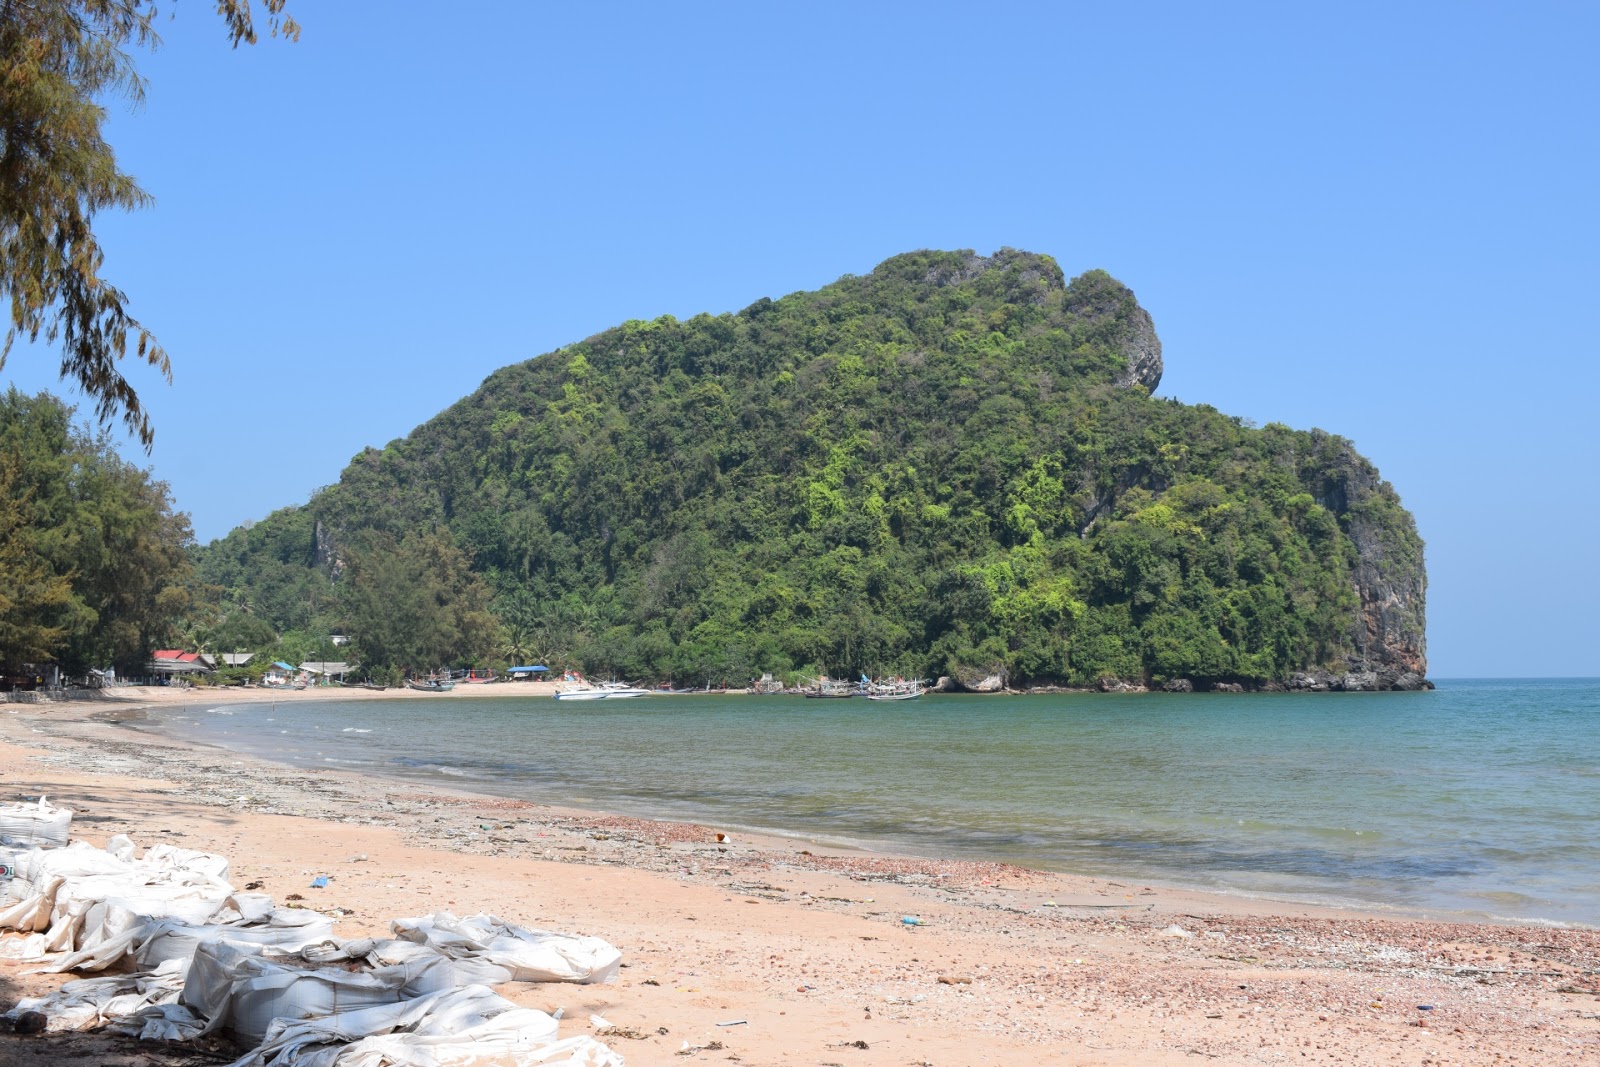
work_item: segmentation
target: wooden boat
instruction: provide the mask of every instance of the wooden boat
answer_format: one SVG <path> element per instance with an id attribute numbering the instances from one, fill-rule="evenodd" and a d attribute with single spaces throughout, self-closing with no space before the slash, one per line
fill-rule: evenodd
<path id="1" fill-rule="evenodd" d="M 419 691 L 437 693 L 451 691 L 455 686 L 455 682 L 448 679 L 434 679 L 422 680 L 412 679 L 405 682 L 408 688 Z"/>
<path id="2" fill-rule="evenodd" d="M 920 698 L 924 692 L 923 683 L 918 680 L 908 681 L 898 679 L 887 683 L 876 683 L 871 686 L 867 695 L 868 699 L 874 701 L 900 701 Z"/>
<path id="3" fill-rule="evenodd" d="M 809 699 L 847 699 L 855 695 L 857 691 L 854 685 L 848 682 L 838 681 L 831 679 L 820 679 L 817 685 L 804 691 L 804 696 Z"/>
<path id="4" fill-rule="evenodd" d="M 355 688 L 376 691 L 385 691 L 388 687 L 387 685 L 368 682 L 349 683 L 349 688 Z"/>

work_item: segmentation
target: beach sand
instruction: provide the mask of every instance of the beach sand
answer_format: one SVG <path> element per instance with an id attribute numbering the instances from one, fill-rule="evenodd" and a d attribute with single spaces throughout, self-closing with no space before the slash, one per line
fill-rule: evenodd
<path id="1" fill-rule="evenodd" d="M 76 810 L 73 833 L 100 845 L 113 834 L 219 852 L 232 860 L 231 880 L 336 915 L 342 937 L 386 933 L 387 920 L 442 910 L 494 913 L 524 925 L 601 936 L 623 951 L 622 979 L 611 986 L 509 985 L 500 992 L 524 1006 L 564 1010 L 562 1036 L 596 1032 L 591 1014 L 616 1028 L 601 1037 L 633 1064 L 858 1065 L 1076 1064 L 1530 1064 L 1600 1062 L 1600 932 L 1389 917 L 1024 870 L 1011 865 L 901 858 L 741 833 L 719 842 L 717 828 L 562 809 L 326 770 L 300 770 L 138 732 L 139 705 L 328 698 L 328 692 L 133 690 L 127 699 L 80 704 L 0 705 L 0 801 L 40 795 Z M 193 1064 L 227 1062 L 227 1047 L 161 1047 L 93 1033 L 31 1037 L 0 1034 L 0 1064 Z M 30 975 L 18 964 L 0 960 L 0 1001 L 55 987 L 73 976 Z M 451 695 L 340 690 L 337 698 L 451 699 Z M 462 687 L 472 696 L 549 692 L 530 684 Z M 309 888 L 314 875 L 331 876 L 327 889 Z"/>

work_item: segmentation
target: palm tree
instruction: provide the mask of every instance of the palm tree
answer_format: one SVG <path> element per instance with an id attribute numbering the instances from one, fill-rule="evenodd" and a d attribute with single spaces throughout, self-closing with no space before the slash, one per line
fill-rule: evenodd
<path id="1" fill-rule="evenodd" d="M 524 622 L 510 621 L 502 625 L 499 635 L 499 652 L 508 660 L 510 665 L 524 665 L 529 657 L 533 642 L 532 628 Z"/>

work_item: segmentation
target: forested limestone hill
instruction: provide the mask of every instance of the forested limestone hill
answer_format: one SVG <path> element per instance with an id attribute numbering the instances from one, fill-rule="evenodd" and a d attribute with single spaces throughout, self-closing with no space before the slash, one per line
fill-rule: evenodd
<path id="1" fill-rule="evenodd" d="M 477 391 L 397 442 L 356 455 L 335 487 L 199 550 L 200 573 L 224 589 L 226 611 L 251 613 L 280 630 L 322 623 L 349 626 L 367 663 L 426 668 L 425 657 L 567 659 L 599 675 L 738 683 L 764 671 L 948 675 L 964 684 L 1094 684 L 1110 678 L 1157 685 L 1413 687 L 1426 683 L 1422 542 L 1393 490 L 1344 438 L 1273 424 L 1257 429 L 1213 409 L 1151 397 L 1162 372 L 1161 349 L 1149 317 L 1125 286 L 1098 270 L 1067 281 L 1052 258 L 1006 249 L 992 256 L 924 251 L 891 258 L 871 273 L 718 316 L 635 321 L 492 374 Z M 440 614 L 432 644 L 412 642 L 383 611 L 408 579 L 425 588 L 406 611 Z"/>

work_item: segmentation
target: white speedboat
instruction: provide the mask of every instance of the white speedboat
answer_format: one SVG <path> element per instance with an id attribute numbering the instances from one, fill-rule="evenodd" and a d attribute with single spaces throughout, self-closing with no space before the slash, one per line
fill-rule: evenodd
<path id="1" fill-rule="evenodd" d="M 597 687 L 586 684 L 568 684 L 558 688 L 553 695 L 555 700 L 598 700 L 605 699 L 606 695 L 605 691 Z"/>
<path id="2" fill-rule="evenodd" d="M 650 691 L 630 686 L 621 682 L 607 682 L 597 686 L 584 682 L 563 684 L 553 696 L 558 700 L 589 700 L 622 699 L 646 696 Z"/>

